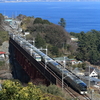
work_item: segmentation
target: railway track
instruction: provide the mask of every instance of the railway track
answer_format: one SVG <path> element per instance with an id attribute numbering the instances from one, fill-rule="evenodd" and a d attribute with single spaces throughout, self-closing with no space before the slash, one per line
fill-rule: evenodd
<path id="1" fill-rule="evenodd" d="M 82 95 L 77 92 L 70 87 L 68 86 L 69 85 L 64 82 L 63 89 L 63 90 L 69 94 L 73 99 L 82 100 L 91 100 L 89 96 L 87 95 Z M 46 70 L 48 70 L 55 78 L 56 76 L 57 82 L 57 83 L 61 88 L 62 86 L 62 81 L 60 77 L 58 77 L 47 65 Z M 45 66 L 45 65 L 42 61 L 41 63 L 44 68 Z"/>
<path id="2" fill-rule="evenodd" d="M 91 98 L 87 95 L 83 95 L 84 99 L 87 100 L 91 100 Z"/>
<path id="3" fill-rule="evenodd" d="M 91 100 L 91 98 L 87 95 L 82 95 L 78 93 L 69 87 L 68 88 L 64 88 L 68 93 L 72 93 L 70 95 L 74 98 L 76 98 L 78 100 Z"/>

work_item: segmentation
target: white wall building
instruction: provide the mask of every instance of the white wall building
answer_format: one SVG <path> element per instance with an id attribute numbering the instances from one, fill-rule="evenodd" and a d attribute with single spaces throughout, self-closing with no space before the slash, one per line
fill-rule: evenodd
<path id="1" fill-rule="evenodd" d="M 87 67 L 89 68 L 86 68 L 85 72 L 85 76 L 94 77 L 94 78 L 98 78 L 98 74 L 96 70 L 92 67 Z"/>

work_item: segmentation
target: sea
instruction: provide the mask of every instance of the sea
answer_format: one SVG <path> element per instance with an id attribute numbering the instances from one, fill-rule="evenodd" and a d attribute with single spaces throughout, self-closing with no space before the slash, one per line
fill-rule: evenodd
<path id="1" fill-rule="evenodd" d="M 100 2 L 10 2 L 8 3 L 0 3 L 0 13 L 1 13 L 6 16 L 11 17 L 15 17 L 21 14 L 28 16 L 37 18 L 38 17 L 43 19 L 48 20 L 53 23 L 58 25 L 58 21 L 59 22 L 61 18 L 64 18 L 66 23 L 65 31 L 70 32 L 81 33 L 79 32 L 84 31 L 85 33 L 94 29 L 95 30 L 100 31 Z"/>

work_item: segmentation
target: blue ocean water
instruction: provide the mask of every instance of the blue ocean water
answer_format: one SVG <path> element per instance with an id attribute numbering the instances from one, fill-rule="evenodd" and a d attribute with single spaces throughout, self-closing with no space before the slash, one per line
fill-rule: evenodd
<path id="1" fill-rule="evenodd" d="M 27 15 L 25 16 L 30 16 L 39 17 L 43 19 L 46 19 L 55 24 L 59 24 L 58 23 L 60 20 L 60 18 L 64 18 L 66 21 L 66 31 L 70 32 L 74 32 L 78 33 L 82 31 L 86 32 L 91 30 L 92 29 L 96 29 L 94 30 L 100 31 L 100 2 L 20 2 L 18 3 L 0 3 L 0 13 L 1 13 L 10 17 L 14 16 L 18 16 L 20 14 Z"/>

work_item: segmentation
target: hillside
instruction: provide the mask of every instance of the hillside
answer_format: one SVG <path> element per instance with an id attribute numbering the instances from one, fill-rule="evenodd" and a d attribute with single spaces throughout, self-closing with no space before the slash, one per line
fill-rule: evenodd
<path id="1" fill-rule="evenodd" d="M 66 31 L 62 26 L 58 25 L 52 23 L 47 20 L 45 20 L 40 18 L 28 17 L 24 17 L 22 20 L 21 26 L 23 30 L 23 32 L 30 32 L 30 35 L 27 36 L 27 39 L 31 39 L 31 41 L 34 37 L 35 40 L 35 44 L 38 48 L 42 47 L 46 47 L 47 44 L 49 51 L 50 49 L 50 54 L 51 54 L 55 56 L 60 56 L 65 54 L 66 53 L 72 54 L 71 53 L 76 51 L 77 45 L 77 43 L 72 41 L 71 40 L 70 34 L 67 32 Z M 19 16 L 18 17 L 19 19 Z"/>

